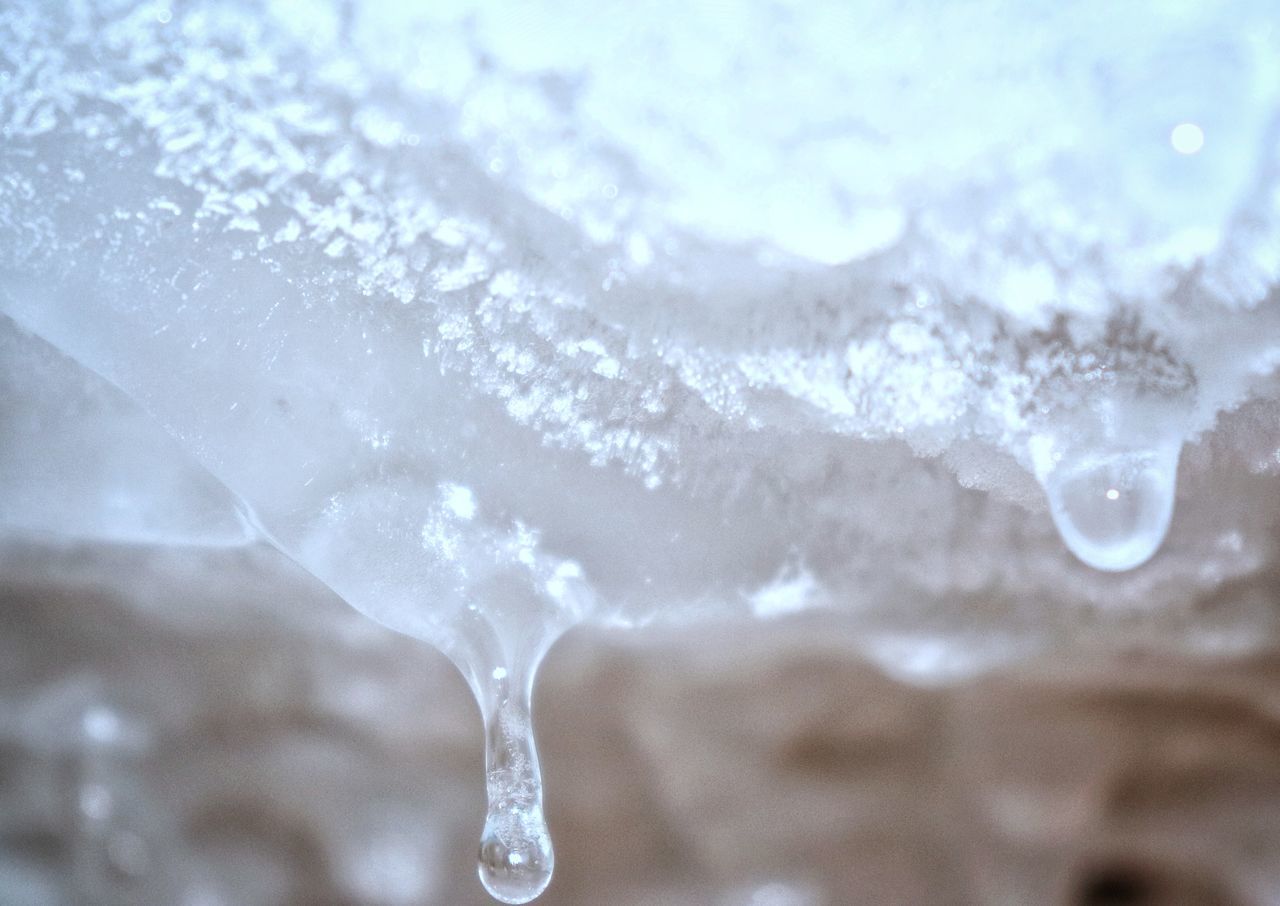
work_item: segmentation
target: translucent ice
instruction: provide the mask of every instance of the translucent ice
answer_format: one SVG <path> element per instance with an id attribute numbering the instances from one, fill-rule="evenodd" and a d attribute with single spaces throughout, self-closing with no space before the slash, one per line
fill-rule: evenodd
<path id="1" fill-rule="evenodd" d="M 1066 546 L 1083 562 L 1099 570 L 1117 572 L 1132 569 L 1148 561 L 1163 543 L 1173 515 L 1182 438 L 1179 428 L 1190 400 L 1187 389 L 1132 394 L 1114 386 L 1101 391 L 1087 390 L 1078 393 L 1075 405 L 1050 413 L 1051 429 L 1032 435 L 1029 445 L 1032 468 L 1045 491 L 1053 521 Z"/>
<path id="2" fill-rule="evenodd" d="M 1276 374 L 1280 363 L 1280 141 L 1280 49 L 1274 4 L 1103 6 L 994 2 L 946 13 L 933 4 L 616 4 L 593 18 L 501 4 L 366 4 L 249 0 L 158 8 L 153 2 L 19 3 L 0 10 L 0 311 L 90 371 L 67 385 L 31 380 L 6 413 L 3 485 L 23 491 L 1 521 L 49 531 L 120 531 L 154 541 L 213 536 L 169 518 L 129 523 L 41 505 L 40 487 L 98 488 L 68 480 L 98 421 L 30 417 L 60 410 L 82 377 L 119 387 L 219 483 L 194 497 L 245 512 L 218 525 L 275 543 L 366 615 L 443 648 L 469 679 L 489 726 L 492 810 L 483 858 L 490 887 L 516 898 L 538 889 L 551 867 L 529 726 L 528 687 L 540 658 L 566 629 L 583 621 L 626 625 L 831 608 L 849 615 L 851 643 L 924 677 L 1034 651 L 1073 613 L 1189 600 L 1195 591 L 1266 567 L 1265 514 L 1249 482 L 1274 476 Z M 1182 448 L 1195 517 L 1177 520 L 1179 556 L 1155 558 L 1137 582 L 1072 568 L 1044 514 L 1042 488 L 1063 539 L 1084 562 L 1112 571 L 1144 562 L 1165 536 Z M 1108 424 L 1100 401 L 1134 399 L 1141 418 Z M 121 455 L 103 473 L 140 482 L 150 470 Z M 1207 494 L 1206 474 L 1241 476 Z"/>
<path id="3" fill-rule="evenodd" d="M 554 867 L 554 853 L 543 813 L 541 780 L 533 736 L 530 709 L 531 681 L 524 673 L 512 676 L 499 667 L 491 678 L 482 707 L 485 719 L 487 816 L 479 847 L 478 870 L 481 881 L 492 896 L 505 903 L 525 903 L 537 897 L 549 884 Z"/>
<path id="4" fill-rule="evenodd" d="M 94 538 L 133 543 L 240 545 L 260 539 L 250 510 L 209 473 L 183 455 L 179 445 L 117 389 L 0 315 L 0 424 L 5 440 L 0 445 L 0 529 L 63 538 Z"/>
<path id="5" fill-rule="evenodd" d="M 1068 548 L 1084 562 L 1100 570 L 1119 571 L 1134 568 L 1150 559 L 1164 540 L 1173 513 L 1178 455 L 1176 444 L 1153 450 L 1101 450 L 1059 463 L 1046 477 L 1046 488 L 1053 519 Z"/>

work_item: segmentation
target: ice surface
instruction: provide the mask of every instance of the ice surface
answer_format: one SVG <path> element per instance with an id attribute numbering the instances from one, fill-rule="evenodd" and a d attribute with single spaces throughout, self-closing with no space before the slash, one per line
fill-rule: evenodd
<path id="1" fill-rule="evenodd" d="M 818 606 L 849 614 L 853 642 L 899 674 L 934 680 L 1036 652 L 1096 613 L 1149 613 L 1173 644 L 1201 644 L 1185 610 L 1201 593 L 1275 566 L 1265 533 L 1280 494 L 1280 299 L 1280 38 L 1273 4 L 981 4 L 950 13 L 923 2 L 607 6 L 568 16 L 554 4 L 12 3 L 0 15 L 0 290 L 6 377 L 5 524 L 44 530 L 177 540 L 228 538 L 168 493 L 165 520 L 74 502 L 30 516 L 49 487 L 75 491 L 76 450 L 111 430 L 146 432 L 107 398 L 80 421 L 51 416 L 90 375 L 44 379 L 9 356 L 51 345 L 125 392 L 226 488 L 204 487 L 198 501 L 222 500 L 230 532 L 267 536 L 365 614 L 449 652 L 483 700 L 495 669 L 526 673 L 569 625 L 781 615 Z M 147 467 L 125 440 L 103 473 L 118 484 Z"/>
<path id="2" fill-rule="evenodd" d="M 49 538 L 90 538 L 138 543 L 236 545 L 259 540 L 250 512 L 212 476 L 189 461 L 176 443 L 121 392 L 0 315 L 0 422 L 6 434 L 0 448 L 0 523 L 8 532 L 33 533 Z"/>

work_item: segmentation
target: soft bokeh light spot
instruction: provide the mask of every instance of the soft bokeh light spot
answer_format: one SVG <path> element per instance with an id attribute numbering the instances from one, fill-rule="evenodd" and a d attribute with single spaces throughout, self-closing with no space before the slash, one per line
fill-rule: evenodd
<path id="1" fill-rule="evenodd" d="M 1202 150 L 1205 142 L 1205 135 L 1203 130 L 1198 124 L 1187 122 L 1175 126 L 1170 134 L 1170 142 L 1175 151 L 1184 155 L 1193 155 Z"/>

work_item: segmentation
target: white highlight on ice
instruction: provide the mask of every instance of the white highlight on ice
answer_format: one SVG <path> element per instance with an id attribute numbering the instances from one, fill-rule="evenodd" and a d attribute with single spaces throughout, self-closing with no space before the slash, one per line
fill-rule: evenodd
<path id="1" fill-rule="evenodd" d="M 475 517 L 477 506 L 473 491 L 464 486 L 453 484 L 442 485 L 442 496 L 445 507 L 456 517 L 463 520 L 469 520 Z"/>

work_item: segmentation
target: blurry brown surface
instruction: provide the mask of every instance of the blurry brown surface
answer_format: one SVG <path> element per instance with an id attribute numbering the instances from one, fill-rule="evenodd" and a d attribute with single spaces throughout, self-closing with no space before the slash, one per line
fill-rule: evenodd
<path id="1" fill-rule="evenodd" d="M 535 708 L 558 869 L 544 904 L 1082 904 L 1280 904 L 1280 655 L 1201 660 L 1140 650 L 1100 653 L 1073 649 L 945 689 L 921 689 L 891 680 L 850 653 L 819 619 L 625 634 L 575 633 L 555 648 L 542 671 Z M 369 623 L 269 551 L 72 547 L 10 542 L 0 554 L 0 900 L 4 904 L 483 904 L 472 853 L 484 817 L 479 714 L 460 676 L 441 654 Z"/>

